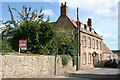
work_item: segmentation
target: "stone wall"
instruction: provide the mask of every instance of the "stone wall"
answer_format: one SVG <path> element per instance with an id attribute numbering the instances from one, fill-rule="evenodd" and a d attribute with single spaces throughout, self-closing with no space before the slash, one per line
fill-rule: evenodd
<path id="1" fill-rule="evenodd" d="M 0 55 L 2 58 L 2 77 L 5 78 L 37 78 L 50 76 L 56 74 L 54 73 L 58 74 L 62 74 L 72 72 L 76 70 L 76 67 L 74 66 L 73 65 L 72 59 L 70 57 L 69 62 L 67 66 L 63 66 L 62 64 L 62 60 L 60 56 L 55 58 L 55 56 L 41 55 Z"/>

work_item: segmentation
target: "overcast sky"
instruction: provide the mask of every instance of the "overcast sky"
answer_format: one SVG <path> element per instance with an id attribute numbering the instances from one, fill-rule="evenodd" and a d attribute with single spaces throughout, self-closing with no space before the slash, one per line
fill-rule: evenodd
<path id="1" fill-rule="evenodd" d="M 60 14 L 60 7 L 61 3 L 67 2 L 68 10 L 68 16 L 73 19 L 76 20 L 77 20 L 76 14 L 77 10 L 76 12 L 77 7 L 79 7 L 79 11 L 80 21 L 84 22 L 82 23 L 87 23 L 87 19 L 90 18 L 92 19 L 92 26 L 99 35 L 103 36 L 103 40 L 106 44 L 111 50 L 117 50 L 118 48 L 118 4 L 119 0 L 29 0 L 29 2 L 28 2 L 24 0 L 17 0 L 19 2 L 14 2 L 15 0 L 1 0 L 0 7 L 1 12 L 0 19 L 1 20 L 2 18 L 3 22 L 4 22 L 10 19 L 10 12 L 9 14 L 7 5 L 9 4 L 12 9 L 13 7 L 19 10 L 21 10 L 23 5 L 26 5 L 27 7 L 31 6 L 32 8 L 32 10 L 37 9 L 39 11 L 43 6 L 43 13 L 45 14 L 45 18 L 44 18 L 46 21 L 48 14 L 50 17 L 50 21 L 53 22 L 57 20 Z M 18 17 L 17 13 L 13 12 L 15 14 L 14 18 L 18 20 L 17 15 Z"/>

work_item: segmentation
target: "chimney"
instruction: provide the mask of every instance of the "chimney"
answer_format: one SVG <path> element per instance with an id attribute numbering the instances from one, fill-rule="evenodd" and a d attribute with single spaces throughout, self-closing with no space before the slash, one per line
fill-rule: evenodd
<path id="1" fill-rule="evenodd" d="M 62 2 L 61 5 L 61 16 L 67 15 L 67 7 L 68 9 L 66 2 L 65 2 L 64 6 Z"/>
<path id="2" fill-rule="evenodd" d="M 90 27 L 92 27 L 92 22 L 90 18 L 88 18 L 87 25 Z"/>

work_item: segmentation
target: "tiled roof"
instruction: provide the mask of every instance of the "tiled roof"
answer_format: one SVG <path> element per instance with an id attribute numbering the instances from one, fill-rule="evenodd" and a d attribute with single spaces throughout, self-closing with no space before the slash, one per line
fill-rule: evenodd
<path id="1" fill-rule="evenodd" d="M 102 43 L 103 53 L 113 53 L 106 45 L 103 41 Z"/>

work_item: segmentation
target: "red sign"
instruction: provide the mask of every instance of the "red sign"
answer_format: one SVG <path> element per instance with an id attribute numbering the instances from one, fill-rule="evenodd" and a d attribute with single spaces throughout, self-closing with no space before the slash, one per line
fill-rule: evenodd
<path id="1" fill-rule="evenodd" d="M 27 41 L 25 40 L 19 40 L 19 49 L 24 50 L 28 49 L 27 48 Z"/>

